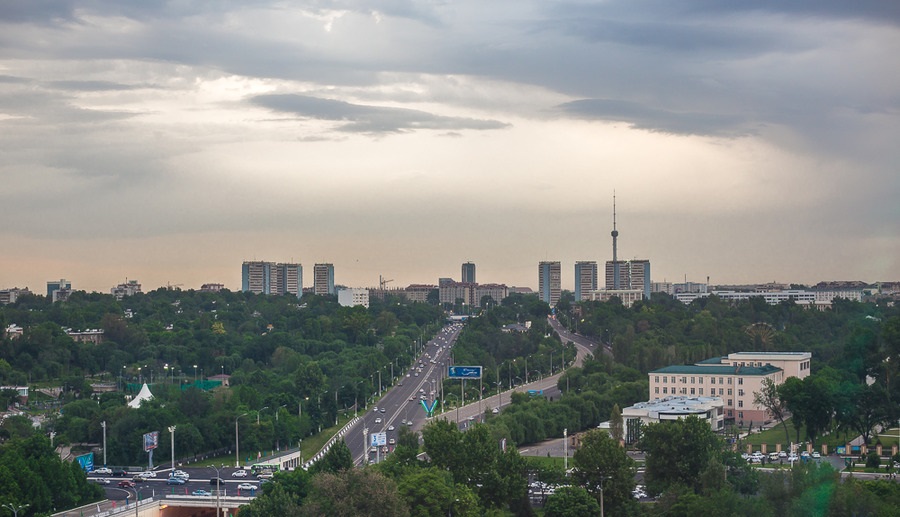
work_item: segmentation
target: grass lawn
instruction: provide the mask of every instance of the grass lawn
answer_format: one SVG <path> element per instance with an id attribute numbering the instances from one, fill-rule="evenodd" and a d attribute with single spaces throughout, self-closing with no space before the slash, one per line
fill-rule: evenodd
<path id="1" fill-rule="evenodd" d="M 303 439 L 301 448 L 304 461 L 320 451 L 327 441 L 339 431 L 347 422 L 353 418 L 352 414 L 339 416 L 338 425 L 322 430 L 322 432 Z M 233 466 L 235 459 L 233 454 L 208 458 L 191 464 L 192 467 L 216 466 L 220 465 Z M 241 461 L 246 460 L 246 455 Z"/>
<path id="2" fill-rule="evenodd" d="M 740 440 L 741 447 L 739 447 L 739 451 L 743 453 L 745 444 L 752 444 L 754 450 L 759 450 L 759 446 L 765 442 L 768 446 L 768 451 L 771 452 L 775 450 L 775 444 L 781 443 L 783 451 L 787 449 L 791 442 L 785 443 L 785 435 L 784 428 L 780 423 L 776 423 L 773 427 L 760 432 L 755 431 L 750 435 Z M 817 437 L 816 443 L 816 448 L 822 444 L 828 444 L 829 450 L 833 450 L 835 446 L 841 445 L 845 445 L 847 441 L 855 437 L 855 433 L 844 433 L 840 432 Z M 791 441 L 795 441 L 797 437 L 796 430 L 791 419 L 786 419 L 786 423 Z M 808 440 L 805 429 L 801 428 L 800 437 L 800 441 L 804 441 Z"/>
<path id="3" fill-rule="evenodd" d="M 565 458 L 561 457 L 531 456 L 523 456 L 528 464 L 537 467 L 558 467 L 561 471 L 564 467 L 565 461 L 564 463 Z M 569 469 L 574 465 L 571 456 L 568 461 Z"/>

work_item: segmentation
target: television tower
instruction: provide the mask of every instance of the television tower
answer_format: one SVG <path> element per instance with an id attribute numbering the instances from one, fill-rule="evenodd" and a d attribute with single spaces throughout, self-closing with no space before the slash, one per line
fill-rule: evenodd
<path id="1" fill-rule="evenodd" d="M 613 289 L 617 290 L 621 288 L 620 283 L 619 263 L 617 259 L 617 242 L 618 232 L 616 228 L 616 196 L 614 190 L 613 217 L 613 229 L 611 233 L 613 246 Z"/>

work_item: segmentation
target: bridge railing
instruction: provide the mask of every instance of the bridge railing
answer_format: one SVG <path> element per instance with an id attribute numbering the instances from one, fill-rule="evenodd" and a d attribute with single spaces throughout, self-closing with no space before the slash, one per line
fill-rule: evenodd
<path id="1" fill-rule="evenodd" d="M 306 471 L 314 464 L 322 458 L 338 440 L 342 440 L 345 435 L 351 430 L 354 425 L 360 421 L 360 417 L 355 417 L 346 424 L 324 445 L 322 449 L 309 460 L 305 462 L 302 466 Z"/>

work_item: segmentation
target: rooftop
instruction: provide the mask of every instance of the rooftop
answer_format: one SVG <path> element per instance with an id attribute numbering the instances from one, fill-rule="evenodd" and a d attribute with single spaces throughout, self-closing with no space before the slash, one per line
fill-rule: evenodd
<path id="1" fill-rule="evenodd" d="M 707 411 L 713 407 L 720 407 L 724 405 L 724 401 L 718 397 L 667 397 L 660 399 L 656 399 L 646 402 L 637 403 L 625 409 L 638 410 L 645 410 L 649 412 L 655 412 L 669 414 L 689 414 L 702 413 Z"/>
<path id="2" fill-rule="evenodd" d="M 649 372 L 651 374 L 690 374 L 733 375 L 737 373 L 746 376 L 752 376 L 756 375 L 763 376 L 768 375 L 775 372 L 782 371 L 782 369 L 771 365 L 767 365 L 759 367 L 749 367 L 751 366 L 736 367 L 727 365 L 719 366 L 679 365 L 675 365 L 666 367 Z"/>

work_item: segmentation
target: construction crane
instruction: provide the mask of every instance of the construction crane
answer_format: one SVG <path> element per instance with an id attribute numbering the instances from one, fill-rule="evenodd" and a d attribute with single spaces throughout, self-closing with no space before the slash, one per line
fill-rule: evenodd
<path id="1" fill-rule="evenodd" d="M 392 282 L 395 280 L 391 279 L 386 279 L 381 275 L 379 275 L 379 289 L 383 291 L 384 290 L 386 289 L 386 285 L 390 282 Z"/>

